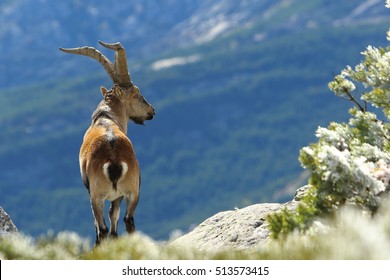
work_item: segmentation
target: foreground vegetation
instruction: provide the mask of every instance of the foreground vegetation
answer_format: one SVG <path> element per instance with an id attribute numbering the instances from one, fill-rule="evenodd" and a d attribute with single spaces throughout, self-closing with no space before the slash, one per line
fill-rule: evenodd
<path id="1" fill-rule="evenodd" d="M 390 225 L 387 220 L 390 215 L 390 203 L 386 202 L 383 207 L 373 219 L 352 208 L 346 208 L 339 212 L 332 221 L 323 220 L 315 225 L 304 234 L 293 233 L 284 240 L 271 240 L 266 246 L 245 251 L 230 249 L 219 251 L 210 250 L 206 251 L 200 251 L 188 244 L 188 247 L 175 248 L 168 243 L 159 243 L 142 234 L 138 233 L 131 236 L 123 236 L 115 240 L 110 240 L 93 250 L 90 246 L 89 240 L 82 238 L 75 233 L 63 232 L 55 236 L 35 239 L 21 234 L 0 238 L 0 259 L 75 259 L 79 260 L 94 259 L 116 260 L 123 259 L 133 260 L 144 259 L 148 260 L 153 259 L 157 260 L 162 259 L 251 259 L 390 259 Z"/>

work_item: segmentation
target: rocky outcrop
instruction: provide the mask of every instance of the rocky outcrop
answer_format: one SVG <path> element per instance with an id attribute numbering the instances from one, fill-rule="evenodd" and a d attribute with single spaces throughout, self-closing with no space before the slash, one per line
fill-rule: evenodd
<path id="1" fill-rule="evenodd" d="M 16 227 L 7 213 L 0 207 L 0 236 L 8 235 L 10 234 L 17 233 L 18 231 L 17 227 Z"/>
<path id="2" fill-rule="evenodd" d="M 297 190 L 292 201 L 285 203 L 264 203 L 252 205 L 245 208 L 221 212 L 207 219 L 189 233 L 182 236 L 171 242 L 171 245 L 177 247 L 194 247 L 203 250 L 215 250 L 232 248 L 239 249 L 254 249 L 267 243 L 270 239 L 270 232 L 268 228 L 268 223 L 266 219 L 268 215 L 285 208 L 291 211 L 295 209 L 302 198 L 311 186 L 307 185 Z"/>
<path id="3" fill-rule="evenodd" d="M 252 205 L 241 209 L 221 212 L 204 221 L 192 231 L 187 234 L 180 237 L 171 243 L 172 246 L 184 247 L 188 246 L 197 248 L 201 250 L 215 250 L 228 248 L 245 249 L 252 249 L 265 244 L 269 241 L 270 233 L 266 219 L 268 215 L 285 207 L 291 210 L 295 209 L 298 203 L 294 200 L 285 204 L 275 203 L 265 203 Z"/>

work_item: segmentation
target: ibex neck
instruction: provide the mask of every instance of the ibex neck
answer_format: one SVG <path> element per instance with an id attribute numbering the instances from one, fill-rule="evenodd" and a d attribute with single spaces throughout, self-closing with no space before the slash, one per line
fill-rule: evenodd
<path id="1" fill-rule="evenodd" d="M 127 128 L 128 120 L 124 104 L 116 97 L 113 98 L 107 97 L 103 100 L 102 100 L 95 111 L 92 116 L 92 124 L 96 123 L 99 119 L 104 118 L 108 119 L 114 122 L 118 126 L 120 130 L 127 134 Z"/>

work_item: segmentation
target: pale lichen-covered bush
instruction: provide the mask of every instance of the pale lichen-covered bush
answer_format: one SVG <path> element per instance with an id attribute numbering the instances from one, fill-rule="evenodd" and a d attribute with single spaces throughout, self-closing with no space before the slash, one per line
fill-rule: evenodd
<path id="1" fill-rule="evenodd" d="M 295 230 L 302 232 L 308 229 L 313 222 L 323 217 L 330 217 L 346 205 L 351 204 L 358 206 L 360 210 L 371 215 L 375 215 L 390 190 L 390 126 L 389 122 L 390 114 L 390 47 L 384 48 L 377 48 L 369 45 L 363 53 L 364 60 L 353 68 L 348 66 L 329 83 L 329 88 L 338 96 L 354 103 L 355 107 L 350 110 L 351 118 L 348 123 L 331 123 L 327 128 L 319 127 L 315 133 L 319 141 L 301 150 L 299 159 L 303 167 L 311 172 L 309 183 L 312 187 L 303 199 L 301 204 L 294 213 L 287 211 L 269 216 L 270 226 L 274 237 L 284 236 Z M 386 7 L 390 7 L 390 1 L 386 1 Z M 359 87 L 362 93 L 355 93 Z M 382 114 L 383 121 L 376 114 Z M 387 37 L 390 41 L 390 30 Z M 372 110 L 368 110 L 369 105 Z"/>
<path id="2" fill-rule="evenodd" d="M 359 205 L 374 213 L 378 208 L 381 202 L 382 197 L 390 188 L 386 175 L 390 161 L 390 155 L 387 151 L 389 142 L 386 135 L 388 130 L 387 125 L 378 121 L 373 113 L 351 110 L 352 118 L 348 124 L 342 124 L 332 123 L 327 129 L 323 128 L 318 129 L 316 135 L 319 139 L 318 143 L 301 149 L 300 160 L 304 167 L 311 170 L 312 174 L 310 184 L 314 187 L 320 203 L 324 203 L 325 208 L 324 211 L 331 211 L 348 202 L 354 203 Z"/>

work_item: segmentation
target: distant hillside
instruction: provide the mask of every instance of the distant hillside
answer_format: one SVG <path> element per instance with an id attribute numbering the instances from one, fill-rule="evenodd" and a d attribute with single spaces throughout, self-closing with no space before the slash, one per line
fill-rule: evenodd
<path id="1" fill-rule="evenodd" d="M 87 45 L 97 45 L 98 40 L 111 42 L 120 41 L 127 46 L 129 58 L 135 60 L 153 58 L 178 47 L 188 47 L 201 44 L 256 25 L 255 40 L 266 39 L 296 30 L 319 29 L 324 26 L 347 26 L 372 23 L 377 24 L 387 20 L 387 12 L 384 6 L 384 0 L 365 0 L 335 1 L 314 0 L 306 3 L 296 0 L 291 1 L 279 0 L 249 0 L 243 1 L 223 0 L 171 0 L 167 1 L 149 0 L 134 0 L 114 3 L 108 0 L 89 0 L 85 1 L 67 0 L 58 2 L 43 0 L 5 0 L 0 3 L 0 83 L 0 88 L 51 80 L 70 75 L 74 77 L 88 71 L 98 71 L 98 66 L 87 64 L 77 71 L 74 62 L 58 52 L 58 47 L 67 47 Z"/>
<path id="2" fill-rule="evenodd" d="M 303 3 L 296 1 L 229 1 L 214 1 L 208 10 L 202 1 L 133 1 L 133 19 L 123 16 L 130 8 L 125 6 L 108 7 L 109 1 L 90 2 L 68 1 L 61 2 L 62 8 L 53 7 L 47 17 L 49 2 L 41 1 L 35 4 L 46 8 L 33 15 L 32 25 L 38 19 L 58 21 L 53 38 L 43 31 L 44 24 L 38 24 L 40 37 L 32 36 L 29 44 L 22 35 L 10 31 L 13 23 L 19 27 L 24 14 L 26 30 L 30 27 L 26 15 L 33 1 L 8 1 L 0 5 L 2 14 L 15 19 L 1 23 L 0 38 L 7 37 L 14 50 L 1 53 L 3 72 L 6 64 L 9 69 L 0 78 L 2 101 L 0 105 L 0 163 L 3 168 L 0 174 L 0 204 L 12 217 L 19 229 L 36 236 L 50 230 L 74 230 L 83 235 L 92 236 L 94 230 L 87 192 L 82 185 L 78 168 L 78 149 L 92 112 L 101 98 L 98 89 L 100 85 L 111 86 L 103 70 L 96 62 L 83 57 L 73 57 L 58 52 L 58 46 L 94 45 L 98 40 L 121 41 L 128 50 L 132 78 L 156 109 L 156 118 L 145 126 L 129 125 L 129 135 L 133 142 L 141 165 L 142 175 L 141 199 L 135 217 L 138 228 L 155 238 L 166 238 L 174 228 L 186 229 L 217 212 L 258 202 L 286 201 L 305 179 L 297 159 L 299 149 L 313 140 L 316 127 L 332 121 L 348 120 L 346 110 L 350 105 L 339 100 L 327 90 L 327 82 L 347 64 L 353 64 L 361 59 L 357 54 L 369 44 L 386 45 L 385 33 L 390 24 L 383 1 L 351 1 L 331 4 L 320 0 Z M 76 10 L 81 13 L 72 27 L 69 22 Z M 156 38 L 159 28 L 166 33 Z M 16 60 L 14 51 L 21 55 Z"/>

